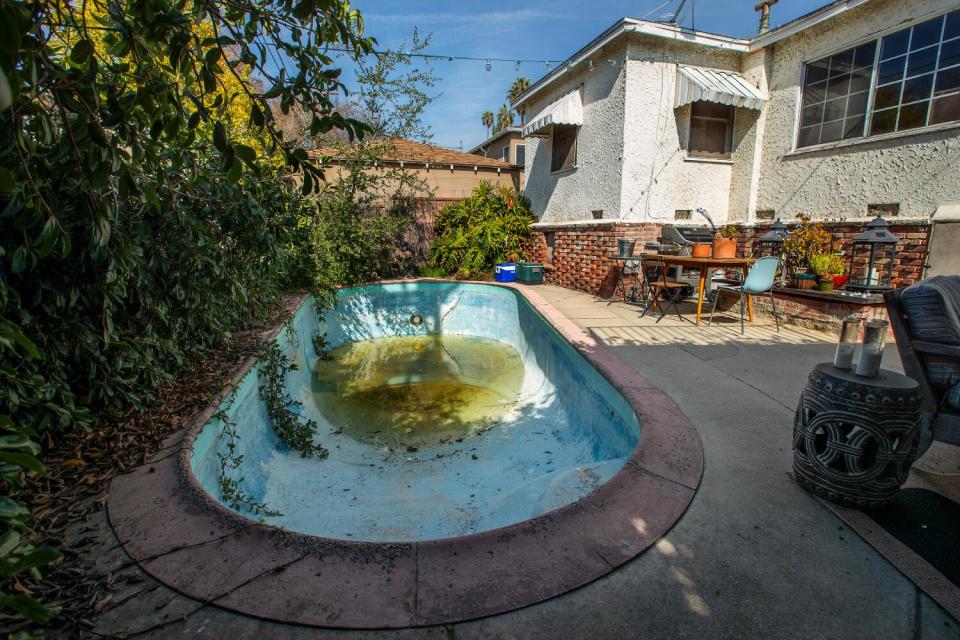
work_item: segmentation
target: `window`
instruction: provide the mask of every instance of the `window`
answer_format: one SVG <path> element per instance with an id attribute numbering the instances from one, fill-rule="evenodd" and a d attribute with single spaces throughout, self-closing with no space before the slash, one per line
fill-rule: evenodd
<path id="1" fill-rule="evenodd" d="M 508 144 L 503 147 L 501 155 L 502 155 L 502 160 L 509 163 L 510 159 L 510 145 Z"/>
<path id="2" fill-rule="evenodd" d="M 960 120 L 960 10 L 882 37 L 881 44 L 870 132 L 874 135 Z"/>
<path id="3" fill-rule="evenodd" d="M 702 101 L 694 101 L 691 106 L 690 125 L 688 145 L 688 155 L 695 157 L 729 158 L 731 153 L 734 116 L 734 106 Z"/>
<path id="4" fill-rule="evenodd" d="M 871 77 L 875 57 L 876 45 L 874 41 L 814 62 L 805 67 L 799 136 L 797 146 L 802 147 L 863 136 L 865 124 Z"/>
<path id="5" fill-rule="evenodd" d="M 797 148 L 860 137 L 885 134 L 938 124 L 960 121 L 960 9 L 889 34 L 881 38 L 807 64 L 804 71 Z"/>
<path id="6" fill-rule="evenodd" d="M 516 159 L 516 164 L 521 166 L 525 166 L 525 145 L 516 145 L 515 149 Z"/>
<path id="7" fill-rule="evenodd" d="M 552 146 L 551 169 L 552 172 L 562 171 L 576 167 L 576 147 L 578 128 L 576 125 L 554 125 L 552 136 Z"/>

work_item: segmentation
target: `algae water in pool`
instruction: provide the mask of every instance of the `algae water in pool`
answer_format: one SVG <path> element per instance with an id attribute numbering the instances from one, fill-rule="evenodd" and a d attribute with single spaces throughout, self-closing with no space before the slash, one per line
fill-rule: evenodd
<path id="1" fill-rule="evenodd" d="M 484 431 L 501 421 L 517 401 L 523 378 L 523 364 L 519 354 L 510 346 L 494 340 L 464 336 L 421 335 L 372 339 L 349 344 L 332 351 L 330 357 L 318 360 L 314 370 L 313 390 L 316 406 L 342 433 L 359 441 L 399 448 L 422 447 L 446 444 Z"/>
<path id="2" fill-rule="evenodd" d="M 413 282 L 361 287 L 341 291 L 336 308 L 321 321 L 308 299 L 276 341 L 298 368 L 287 375 L 287 391 L 301 404 L 303 419 L 314 419 L 319 426 L 317 440 L 331 451 L 327 459 L 303 458 L 279 443 L 259 394 L 256 369 L 242 380 L 233 399 L 223 405 L 238 438 L 236 446 L 244 461 L 236 476 L 244 493 L 283 515 L 266 518 L 272 524 L 308 534 L 353 540 L 406 541 L 441 538 L 483 531 L 526 520 L 577 500 L 605 482 L 621 468 L 637 443 L 640 424 L 624 398 L 514 290 L 490 285 L 437 282 Z M 227 450 L 221 422 L 213 418 L 192 444 L 191 467 L 206 491 L 220 499 L 219 454 Z M 310 337 L 323 333 L 332 350 L 330 360 L 319 359 Z"/>

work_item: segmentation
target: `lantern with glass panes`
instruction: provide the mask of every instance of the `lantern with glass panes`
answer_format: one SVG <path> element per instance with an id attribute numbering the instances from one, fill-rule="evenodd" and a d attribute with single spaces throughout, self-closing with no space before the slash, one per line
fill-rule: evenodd
<path id="1" fill-rule="evenodd" d="M 854 238 L 851 250 L 850 263 L 846 289 L 867 292 L 888 290 L 892 288 L 891 283 L 895 256 L 899 238 L 888 230 L 888 223 L 879 216 L 867 224 L 866 229 Z"/>
<path id="2" fill-rule="evenodd" d="M 786 280 L 786 264 L 783 258 L 783 247 L 785 239 L 790 235 L 786 227 L 778 217 L 771 225 L 768 231 L 758 239 L 759 249 L 761 257 L 768 256 L 776 256 L 780 258 L 782 269 L 781 278 Z"/>

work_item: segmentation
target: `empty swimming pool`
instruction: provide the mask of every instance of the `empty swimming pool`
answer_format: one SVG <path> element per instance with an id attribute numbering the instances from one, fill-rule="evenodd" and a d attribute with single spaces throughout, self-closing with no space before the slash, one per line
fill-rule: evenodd
<path id="1" fill-rule="evenodd" d="M 301 404 L 301 417 L 318 423 L 317 440 L 330 451 L 328 458 L 302 457 L 279 442 L 259 392 L 258 367 L 242 378 L 233 397 L 223 403 L 221 417 L 212 418 L 193 441 L 189 466 L 202 487 L 223 504 L 220 459 L 227 449 L 223 418 L 229 419 L 242 463 L 231 476 L 242 492 L 278 515 L 240 513 L 286 529 L 312 535 L 358 541 L 410 541 L 446 538 L 490 530 L 533 518 L 582 498 L 618 473 L 636 447 L 641 426 L 630 404 L 514 289 L 482 284 L 423 281 L 366 286 L 340 291 L 337 307 L 319 319 L 311 300 L 305 301 L 276 340 L 298 369 L 287 374 L 287 392 Z M 318 355 L 313 337 L 325 334 L 329 354 Z"/>

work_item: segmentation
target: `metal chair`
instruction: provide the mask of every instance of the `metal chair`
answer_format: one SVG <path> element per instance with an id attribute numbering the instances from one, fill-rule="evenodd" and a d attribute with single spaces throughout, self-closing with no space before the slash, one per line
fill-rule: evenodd
<path id="1" fill-rule="evenodd" d="M 662 258 L 652 257 L 646 257 L 641 260 L 641 268 L 643 279 L 643 292 L 647 305 L 640 317 L 644 317 L 649 312 L 660 306 L 660 315 L 657 319 L 657 323 L 665 316 L 670 305 L 672 305 L 679 319 L 683 319 L 677 305 L 683 297 L 684 292 L 688 286 L 686 283 L 666 280 L 667 268 Z M 666 294 L 667 306 L 659 302 L 664 294 Z"/>
<path id="2" fill-rule="evenodd" d="M 780 258 L 776 256 L 768 256 L 759 259 L 752 265 L 743 283 L 739 286 L 721 285 L 714 300 L 708 327 L 712 322 L 721 289 L 739 293 L 741 334 L 745 333 L 744 322 L 744 301 L 746 296 L 753 295 L 769 294 L 777 332 L 779 332 L 779 321 L 773 292 L 773 288 L 779 271 Z"/>

